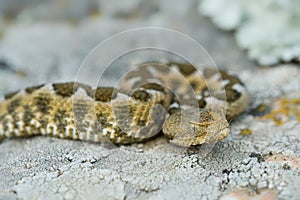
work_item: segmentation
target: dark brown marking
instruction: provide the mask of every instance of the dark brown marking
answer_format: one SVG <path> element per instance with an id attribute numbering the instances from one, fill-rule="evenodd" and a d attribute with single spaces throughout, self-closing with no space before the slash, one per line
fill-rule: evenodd
<path id="1" fill-rule="evenodd" d="M 137 100 L 143 101 L 144 102 L 148 102 L 146 101 L 151 100 L 151 96 L 152 98 L 151 94 L 150 94 L 147 92 L 143 90 L 136 90 L 132 95 L 133 98 Z"/>
<path id="2" fill-rule="evenodd" d="M 66 115 L 66 110 L 60 109 L 58 109 L 54 116 L 55 124 L 56 122 L 57 126 L 58 133 L 63 133 L 65 132 L 65 128 L 67 125 L 67 123 L 65 119 Z"/>
<path id="3" fill-rule="evenodd" d="M 170 66 L 174 65 L 178 66 L 179 69 L 181 74 L 184 74 L 182 75 L 187 76 L 191 74 L 196 71 L 196 69 L 192 64 L 188 63 L 183 63 L 171 62 L 167 64 Z"/>
<path id="4" fill-rule="evenodd" d="M 234 85 L 237 84 L 244 86 L 240 79 L 232 75 L 230 75 L 224 71 L 222 70 L 216 71 L 218 70 L 210 69 L 206 69 L 205 71 L 205 75 L 206 77 L 210 77 L 214 75 L 219 73 L 221 77 L 220 78 L 224 80 L 228 80 L 229 82 L 229 83 L 225 85 L 226 99 L 226 101 L 230 103 L 234 102 L 241 97 L 241 93 L 234 89 L 233 88 Z M 208 88 L 206 88 L 202 90 L 202 96 L 210 96 Z M 221 100 L 225 100 L 223 97 L 223 95 L 219 96 L 214 96 L 217 98 Z"/>
<path id="5" fill-rule="evenodd" d="M 19 91 L 20 90 L 8 93 L 4 96 L 5 100 L 7 100 L 13 98 L 17 93 L 18 95 Z"/>
<path id="6" fill-rule="evenodd" d="M 220 73 L 223 80 L 229 80 L 229 83 L 225 86 L 226 96 L 226 101 L 230 102 L 230 103 L 235 101 L 241 97 L 241 93 L 232 88 L 235 84 L 239 84 L 243 86 L 245 86 L 244 85 L 239 78 L 236 77 L 228 74 L 224 71 L 221 70 Z"/>
<path id="7" fill-rule="evenodd" d="M 116 89 L 115 89 L 111 87 L 106 87 L 108 88 L 98 88 L 94 90 L 94 96 L 93 98 L 97 101 L 106 102 L 110 102 L 114 97 L 115 99 L 115 97 L 117 93 Z"/>
<path id="8" fill-rule="evenodd" d="M 26 93 L 29 93 L 30 94 L 35 91 L 39 89 L 45 85 L 46 84 L 41 84 L 41 85 L 29 87 L 25 89 Z"/>
<path id="9" fill-rule="evenodd" d="M 42 118 L 38 120 L 41 125 L 41 127 L 47 127 L 48 122 L 43 116 Z"/>
<path id="10" fill-rule="evenodd" d="M 190 86 L 195 90 L 198 86 L 199 82 L 195 80 L 191 80 L 193 81 L 190 81 Z"/>
<path id="11" fill-rule="evenodd" d="M 224 71 L 222 70 L 220 70 L 220 74 L 222 79 L 225 80 L 229 80 L 229 85 L 233 86 L 234 84 L 238 83 L 242 85 L 243 87 L 244 85 L 238 77 L 231 75 L 230 75 Z"/>
<path id="12" fill-rule="evenodd" d="M 34 115 L 30 107 L 31 106 L 25 105 L 24 108 L 24 115 L 23 119 L 25 126 L 29 126 L 30 124 L 31 119 L 35 118 L 34 117 Z"/>
<path id="13" fill-rule="evenodd" d="M 80 83 L 72 82 L 68 82 L 70 83 L 61 83 L 53 84 L 53 87 L 56 93 L 57 94 L 63 97 L 69 97 L 76 93 L 77 92 L 79 88 L 81 88 L 85 90 L 87 95 L 89 95 L 91 97 L 93 96 L 93 92 L 90 86 Z"/>
<path id="14" fill-rule="evenodd" d="M 231 85 L 227 85 L 225 86 L 226 96 L 226 101 L 230 102 L 228 103 L 234 102 L 239 98 L 241 97 L 241 93 L 240 93 L 237 91 L 233 89 Z"/>
<path id="15" fill-rule="evenodd" d="M 206 68 L 204 72 L 204 76 L 209 78 L 214 75 L 217 74 L 218 74 L 222 77 L 219 77 L 223 80 L 229 80 L 228 86 L 229 85 L 231 85 L 232 86 L 238 83 L 242 85 L 243 87 L 244 85 L 239 78 L 233 75 L 228 74 L 227 72 L 223 70 L 219 70 L 208 68 Z"/>
<path id="16" fill-rule="evenodd" d="M 199 100 L 198 101 L 199 108 L 203 108 L 207 105 L 206 101 L 202 98 Z"/>
<path id="17" fill-rule="evenodd" d="M 37 106 L 39 111 L 45 114 L 48 113 L 49 109 L 51 109 L 50 105 L 49 107 L 51 100 L 52 102 L 52 99 L 51 94 L 47 93 L 39 93 L 39 95 L 34 97 L 34 104 Z"/>
<path id="18" fill-rule="evenodd" d="M 173 107 L 169 109 L 168 112 L 168 113 L 172 115 L 176 113 L 181 111 L 181 108 L 179 107 Z"/>
<path id="19" fill-rule="evenodd" d="M 162 86 L 156 83 L 148 83 L 144 85 L 143 84 L 142 88 L 147 89 L 155 90 L 163 92 L 165 92 L 165 88 Z"/>
<path id="20" fill-rule="evenodd" d="M 15 113 L 16 108 L 20 106 L 21 99 L 19 98 L 17 98 L 13 100 L 7 105 L 7 110 L 9 114 L 11 114 Z"/>
<path id="21" fill-rule="evenodd" d="M 145 119 L 142 120 L 141 118 L 139 121 L 138 119 L 137 125 L 140 126 L 145 126 L 147 122 L 147 120 Z"/>
<path id="22" fill-rule="evenodd" d="M 97 121 L 98 121 L 100 125 L 99 125 L 101 130 L 106 127 L 109 127 L 109 125 L 107 121 L 107 117 L 102 114 L 104 113 L 99 112 L 101 113 L 96 113 Z"/>

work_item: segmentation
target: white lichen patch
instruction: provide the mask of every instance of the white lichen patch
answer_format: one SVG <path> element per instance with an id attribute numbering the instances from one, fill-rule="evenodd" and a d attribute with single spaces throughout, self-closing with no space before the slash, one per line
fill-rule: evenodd
<path id="1" fill-rule="evenodd" d="M 239 0 L 222 0 L 221 2 L 217 0 L 203 0 L 200 4 L 199 9 L 201 13 L 212 18 L 213 22 L 223 29 L 228 30 L 232 30 L 236 29 L 236 38 L 239 45 L 241 47 L 248 50 L 248 54 L 251 59 L 258 61 L 259 64 L 264 65 L 272 65 L 281 62 L 300 61 L 300 14 L 299 10 L 300 4 L 299 0 L 263 0 L 259 3 L 249 0 L 237 1 Z"/>

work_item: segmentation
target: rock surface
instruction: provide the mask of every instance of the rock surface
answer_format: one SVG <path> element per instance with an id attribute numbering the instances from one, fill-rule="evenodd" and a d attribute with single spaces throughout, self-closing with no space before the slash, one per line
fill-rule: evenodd
<path id="1" fill-rule="evenodd" d="M 69 19 L 57 21 L 39 21 L 35 18 L 39 14 L 31 10 L 23 11 L 27 17 L 34 19 L 31 23 L 19 21 L 9 24 L 4 21 L 3 33 L 0 42 L 0 90 L 1 94 L 38 83 L 77 80 L 80 66 L 92 48 L 115 33 L 133 28 L 148 26 L 159 26 L 174 29 L 186 34 L 201 44 L 218 66 L 228 69 L 238 74 L 247 85 L 252 97 L 252 102 L 247 112 L 233 121 L 230 136 L 217 144 L 207 155 L 203 155 L 203 147 L 183 148 L 171 145 L 163 136 L 145 143 L 124 146 L 102 145 L 45 137 L 5 140 L 0 145 L 0 199 L 223 199 L 299 199 L 300 195 L 299 159 L 300 153 L 300 125 L 296 118 L 292 118 L 279 127 L 274 121 L 264 118 L 257 106 L 264 104 L 271 105 L 275 99 L 286 98 L 299 98 L 300 70 L 298 65 L 292 64 L 260 68 L 248 59 L 245 53 L 238 48 L 232 34 L 219 30 L 207 19 L 200 16 L 192 1 L 182 14 L 175 15 L 179 7 L 166 11 L 166 5 L 145 5 L 136 0 L 134 3 L 118 10 L 96 16 L 80 12 L 80 20 L 75 23 Z M 101 80 L 106 84 L 114 84 L 119 75 L 117 70 L 108 70 Z M 130 56 L 112 64 L 121 69 L 123 65 L 130 63 Z M 118 45 L 130 48 L 135 46 L 135 40 L 130 40 Z M 181 46 L 188 54 L 197 55 L 189 46 Z M 116 51 L 115 46 L 104 48 L 107 55 Z M 95 74 L 93 70 L 82 76 L 91 77 Z M 105 69 L 94 60 L 96 69 Z M 158 44 L 167 42 L 157 37 Z M 241 134 L 243 129 L 249 129 L 248 134 Z M 143 53 L 139 60 L 144 60 Z M 166 53 L 166 58 L 173 57 Z M 101 0 L 99 10 L 103 3 Z"/>

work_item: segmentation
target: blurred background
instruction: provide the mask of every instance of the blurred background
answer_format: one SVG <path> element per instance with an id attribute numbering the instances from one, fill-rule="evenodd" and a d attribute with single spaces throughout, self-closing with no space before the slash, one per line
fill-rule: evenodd
<path id="1" fill-rule="evenodd" d="M 29 85 L 44 82 L 62 81 L 73 80 L 80 65 L 88 53 L 98 44 L 116 33 L 134 28 L 147 27 L 161 27 L 173 29 L 187 35 L 198 42 L 210 55 L 218 67 L 223 67 L 238 70 L 254 68 L 256 66 L 270 66 L 285 62 L 298 62 L 300 53 L 299 14 L 296 9 L 299 4 L 297 0 L 263 0 L 258 4 L 250 0 L 239 1 L 235 0 L 188 0 L 184 1 L 176 0 L 153 1 L 137 0 L 125 0 L 121 2 L 116 0 L 105 1 L 101 0 L 24 0 L 20 1 L 14 0 L 0 0 L 0 94 Z M 193 53 L 193 49 L 187 47 L 185 51 Z M 125 45 L 129 46 L 135 41 L 128 41 Z M 161 42 L 158 35 L 157 41 Z M 107 49 L 112 52 L 115 49 Z"/>

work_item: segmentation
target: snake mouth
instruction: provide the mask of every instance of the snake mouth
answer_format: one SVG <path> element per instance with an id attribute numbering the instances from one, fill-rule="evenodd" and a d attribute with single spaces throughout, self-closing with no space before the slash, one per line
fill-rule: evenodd
<path id="1" fill-rule="evenodd" d="M 176 137 L 176 136 L 169 141 L 172 143 L 181 146 L 186 147 L 204 144 L 214 144 L 220 141 L 225 138 L 226 138 L 230 131 L 230 129 L 229 127 L 225 127 L 215 134 L 213 135 L 215 136 L 211 136 L 205 135 L 207 136 L 201 135 L 200 135 L 192 137 L 189 135 L 182 136 L 182 135 Z"/>
<path id="2" fill-rule="evenodd" d="M 228 136 L 229 132 L 230 134 L 230 129 L 231 128 L 228 127 L 224 128 L 220 131 L 218 135 L 220 137 L 218 137 L 216 142 L 217 142 L 223 139 Z"/>
<path id="3" fill-rule="evenodd" d="M 206 138 L 204 143 L 210 144 L 214 144 L 217 143 L 217 142 L 222 140 L 227 137 L 230 132 L 230 128 L 228 127 L 226 127 L 222 129 L 214 135 L 215 136 L 209 137 L 209 136 Z"/>

